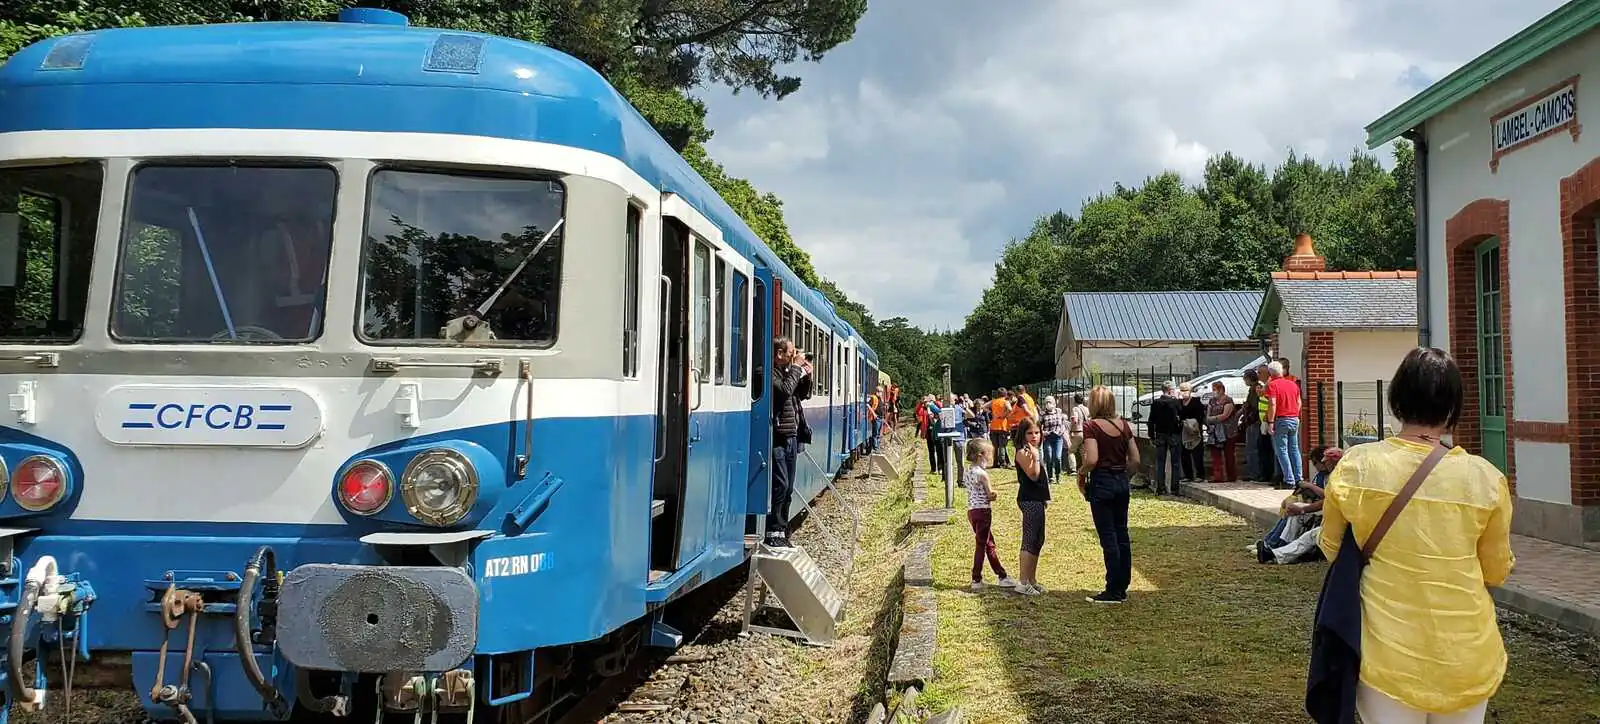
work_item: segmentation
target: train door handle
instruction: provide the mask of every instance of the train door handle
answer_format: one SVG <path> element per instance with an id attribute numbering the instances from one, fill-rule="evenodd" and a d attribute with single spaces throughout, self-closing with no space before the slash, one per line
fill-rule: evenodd
<path id="1" fill-rule="evenodd" d="M 692 384 L 694 388 L 694 402 L 690 409 L 691 411 L 698 410 L 703 403 L 703 396 L 704 392 L 702 372 L 698 369 L 691 366 L 690 371 Z"/>
<path id="2" fill-rule="evenodd" d="M 695 444 L 701 440 L 700 431 L 700 425 L 699 421 L 693 421 L 691 424 L 691 432 L 689 440 L 689 444 Z"/>
<path id="3" fill-rule="evenodd" d="M 759 472 L 766 469 L 767 463 L 764 453 L 758 452 L 756 453 L 758 460 L 757 471 Z"/>

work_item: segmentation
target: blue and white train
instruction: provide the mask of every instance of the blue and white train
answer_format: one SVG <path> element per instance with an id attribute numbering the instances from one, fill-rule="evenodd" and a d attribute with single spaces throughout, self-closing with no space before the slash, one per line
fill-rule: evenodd
<path id="1" fill-rule="evenodd" d="M 877 356 L 817 290 L 806 287 L 624 99 L 587 65 L 549 48 L 487 35 L 415 28 L 393 12 L 349 9 L 336 21 L 103 30 L 48 39 L 18 52 L 0 68 L 0 386 L 8 399 L 0 419 L 0 625 L 9 637 L 1 669 L 6 702 L 39 709 L 61 687 L 131 686 L 158 720 L 267 721 L 313 712 L 370 717 L 383 712 L 520 722 L 535 719 L 580 682 L 615 672 L 639 645 L 673 643 L 659 608 L 747 560 L 769 502 L 772 337 L 785 334 L 816 355 L 816 395 L 804 404 L 815 438 L 799 468 L 797 498 L 810 500 L 866 443 L 865 399 L 877 380 Z"/>

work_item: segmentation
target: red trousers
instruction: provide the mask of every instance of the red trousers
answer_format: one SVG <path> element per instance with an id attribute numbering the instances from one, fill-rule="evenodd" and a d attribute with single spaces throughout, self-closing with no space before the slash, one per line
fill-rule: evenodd
<path id="1" fill-rule="evenodd" d="M 1235 439 L 1230 439 L 1221 447 L 1211 446 L 1211 472 L 1212 482 L 1234 482 L 1238 477 L 1235 444 Z"/>
<path id="2" fill-rule="evenodd" d="M 988 508 L 968 509 L 968 518 L 975 537 L 975 548 L 972 581 L 981 582 L 985 556 L 996 575 L 1002 579 L 1008 576 L 999 558 L 992 532 L 992 511 Z"/>

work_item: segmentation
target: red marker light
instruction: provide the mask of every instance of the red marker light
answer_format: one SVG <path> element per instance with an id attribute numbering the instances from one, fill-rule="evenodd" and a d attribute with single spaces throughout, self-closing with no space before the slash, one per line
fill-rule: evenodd
<path id="1" fill-rule="evenodd" d="M 47 509 L 60 502 L 66 491 L 66 477 L 64 469 L 53 459 L 43 456 L 34 456 L 24 460 L 13 475 L 10 483 L 11 493 L 21 507 L 32 512 L 39 512 Z"/>
<path id="2" fill-rule="evenodd" d="M 371 515 L 379 511 L 389 502 L 393 492 L 393 479 L 387 468 L 380 463 L 370 460 L 362 460 L 348 467 L 339 481 L 338 493 L 340 501 L 349 511 L 358 515 Z"/>

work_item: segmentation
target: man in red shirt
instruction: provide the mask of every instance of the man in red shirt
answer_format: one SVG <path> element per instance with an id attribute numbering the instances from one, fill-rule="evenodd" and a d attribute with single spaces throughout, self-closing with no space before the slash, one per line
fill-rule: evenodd
<path id="1" fill-rule="evenodd" d="M 1298 382 L 1287 377 L 1282 361 L 1273 361 L 1269 367 L 1271 379 L 1266 386 L 1265 396 L 1268 402 L 1267 420 L 1271 427 L 1276 459 L 1283 474 L 1285 485 L 1293 490 L 1305 478 L 1300 446 L 1299 419 L 1301 407 L 1301 392 Z"/>

